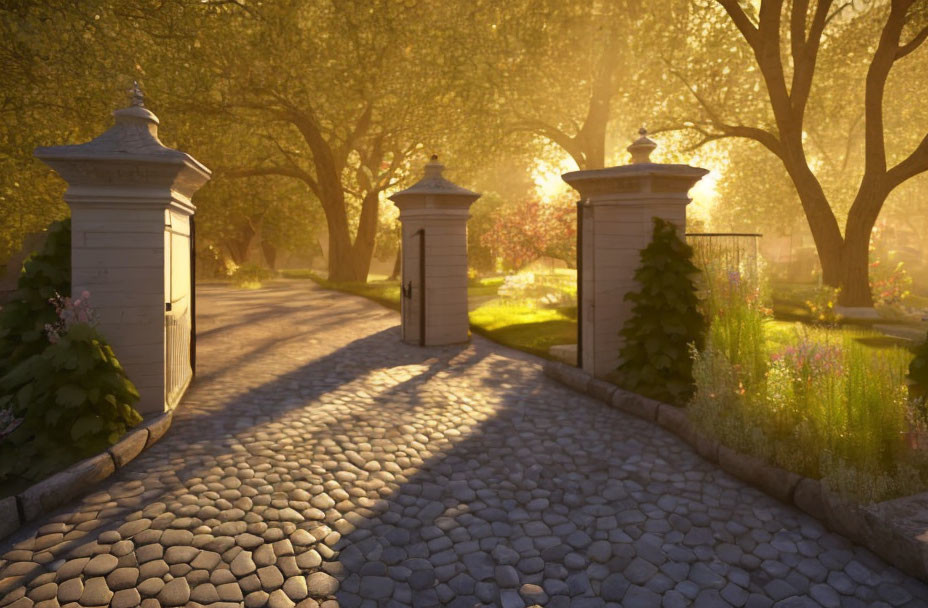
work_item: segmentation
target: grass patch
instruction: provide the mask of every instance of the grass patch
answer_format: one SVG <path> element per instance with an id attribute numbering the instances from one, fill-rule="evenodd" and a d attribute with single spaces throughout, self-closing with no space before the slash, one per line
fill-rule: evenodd
<path id="1" fill-rule="evenodd" d="M 470 313 L 470 327 L 473 332 L 506 346 L 550 359 L 548 351 L 554 345 L 577 343 L 577 306 L 554 308 L 540 308 L 530 301 L 508 302 L 496 298 L 498 289 L 503 283 L 502 277 L 471 281 L 467 296 L 471 300 L 490 300 Z M 339 283 L 331 282 L 309 271 L 295 271 L 299 274 L 283 275 L 288 278 L 309 278 L 324 288 L 365 297 L 393 310 L 400 310 L 400 286 L 398 281 L 381 280 L 364 283 Z"/>
<path id="2" fill-rule="evenodd" d="M 364 283 L 357 282 L 339 283 L 330 281 L 310 272 L 306 277 L 312 280 L 323 288 L 364 297 L 398 312 L 401 308 L 400 299 L 400 286 L 398 281 L 391 281 L 387 280 Z"/>
<path id="3" fill-rule="evenodd" d="M 538 308 L 529 304 L 507 304 L 496 300 L 478 308 L 470 313 L 470 322 L 472 330 L 503 345 L 546 358 L 550 358 L 549 350 L 553 345 L 576 343 L 577 335 L 576 307 L 552 309 Z"/>

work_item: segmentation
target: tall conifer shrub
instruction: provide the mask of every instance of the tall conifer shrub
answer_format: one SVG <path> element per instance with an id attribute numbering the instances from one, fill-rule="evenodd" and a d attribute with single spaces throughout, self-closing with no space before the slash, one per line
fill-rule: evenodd
<path id="1" fill-rule="evenodd" d="M 691 345 L 702 348 L 707 323 L 698 308 L 698 300 L 694 277 L 699 271 L 692 261 L 693 251 L 680 237 L 674 224 L 655 217 L 652 242 L 640 252 L 641 263 L 634 276 L 641 289 L 626 295 L 625 300 L 634 303 L 632 313 L 619 334 L 625 339 L 619 355 L 621 362 L 617 371 L 619 382 L 624 388 L 655 399 L 683 406 L 695 392 L 692 371 Z"/>

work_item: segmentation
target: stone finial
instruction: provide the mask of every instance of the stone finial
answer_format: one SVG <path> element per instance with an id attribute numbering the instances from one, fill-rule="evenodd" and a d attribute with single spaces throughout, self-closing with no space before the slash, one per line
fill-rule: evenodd
<path id="1" fill-rule="evenodd" d="M 144 95 L 137 81 L 133 81 L 133 86 L 129 92 L 131 100 L 131 105 L 135 107 L 144 107 Z"/>
<path id="2" fill-rule="evenodd" d="M 627 149 L 632 157 L 632 164 L 645 164 L 651 162 L 650 157 L 651 152 L 657 147 L 657 143 L 651 139 L 647 137 L 647 132 L 646 128 L 642 126 L 638 132 L 640 137 L 633 142 Z"/>
<path id="3" fill-rule="evenodd" d="M 439 163 L 437 153 L 430 156 L 430 161 L 425 166 L 425 178 L 441 178 L 444 167 L 445 166 Z"/>

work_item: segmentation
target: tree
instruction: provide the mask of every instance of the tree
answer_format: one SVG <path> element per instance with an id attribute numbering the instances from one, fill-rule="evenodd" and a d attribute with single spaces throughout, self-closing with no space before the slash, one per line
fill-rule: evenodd
<path id="1" fill-rule="evenodd" d="M 759 99 L 742 79 L 740 91 L 733 87 L 714 86 L 712 80 L 695 84 L 691 75 L 680 74 L 699 107 L 699 114 L 684 121 L 684 126 L 701 134 L 701 143 L 735 136 L 756 140 L 779 159 L 797 191 L 821 261 L 824 283 L 841 288 L 840 303 L 847 306 L 871 306 L 873 302 L 868 283 L 868 254 L 870 234 L 887 197 L 906 180 L 928 170 L 928 134 L 922 135 L 911 151 L 892 164 L 886 145 L 887 121 L 885 117 L 887 90 L 901 85 L 890 78 L 893 70 L 920 48 L 928 36 L 928 4 L 914 0 L 874 1 L 861 8 L 856 3 L 831 0 L 767 0 L 743 6 L 736 0 L 715 0 L 746 45 L 730 52 L 727 66 L 723 55 L 714 57 L 709 76 L 716 81 L 757 77 L 759 88 L 766 90 L 766 99 Z M 843 235 L 836 214 L 836 206 L 815 170 L 815 154 L 808 151 L 820 123 L 809 118 L 811 108 L 839 104 L 838 114 L 847 113 L 856 97 L 851 89 L 847 98 L 840 99 L 841 91 L 835 89 L 829 68 L 846 69 L 858 65 L 866 66 L 860 105 L 853 109 L 863 127 L 863 173 L 850 201 Z M 816 74 L 828 90 L 821 100 L 814 98 Z M 819 69 L 823 59 L 827 62 L 825 69 Z M 709 51 L 716 53 L 720 47 L 712 46 Z M 746 103 L 735 103 L 741 97 Z"/>
<path id="2" fill-rule="evenodd" d="M 638 53 L 639 35 L 658 8 L 636 0 L 609 0 L 602 2 L 566 2 L 560 0 L 541 3 L 533 1 L 507 3 L 505 11 L 488 11 L 495 36 L 489 43 L 487 60 L 497 67 L 492 78 L 495 104 L 503 132 L 528 134 L 530 147 L 537 148 L 537 139 L 553 143 L 569 155 L 579 169 L 602 169 L 613 155 L 611 142 L 617 118 L 624 133 L 633 122 L 644 117 L 639 111 L 616 113 L 617 107 L 627 110 L 635 104 L 641 77 L 648 70 L 647 54 Z"/>
<path id="3" fill-rule="evenodd" d="M 376 241 L 381 195 L 405 178 L 410 160 L 419 152 L 433 125 L 453 128 L 454 122 L 436 120 L 435 109 L 447 110 L 454 97 L 442 70 L 429 70 L 436 54 L 429 33 L 440 30 L 441 9 L 424 15 L 421 10 L 392 2 L 334 2 L 308 3 L 292 1 L 257 5 L 249 9 L 224 11 L 210 39 L 202 43 L 193 58 L 203 69 L 208 88 L 195 94 L 190 103 L 248 125 L 259 141 L 245 154 L 230 154 L 219 166 L 219 175 L 231 178 L 279 175 L 302 183 L 322 207 L 328 231 L 329 279 L 335 281 L 366 281 Z"/>
<path id="4" fill-rule="evenodd" d="M 481 244 L 489 248 L 495 257 L 502 259 L 506 267 L 517 270 L 542 257 L 552 257 L 573 263 L 576 258 L 576 207 L 571 197 L 541 202 L 537 197 L 515 205 L 504 205 L 496 209 L 493 215 L 493 223 L 481 236 Z"/>

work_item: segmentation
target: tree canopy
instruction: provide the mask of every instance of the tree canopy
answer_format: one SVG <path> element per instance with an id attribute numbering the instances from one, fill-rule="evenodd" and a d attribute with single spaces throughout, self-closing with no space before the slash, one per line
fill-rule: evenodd
<path id="1" fill-rule="evenodd" d="M 493 216 L 471 224 L 501 234 L 520 217 L 551 217 L 561 194 L 539 192 L 527 178 L 541 165 L 589 169 L 625 162 L 624 147 L 641 124 L 656 128 L 670 144 L 658 152 L 687 161 L 700 146 L 703 157 L 716 159 L 718 204 L 710 225 L 774 227 L 805 220 L 816 243 L 825 281 L 841 288 L 845 304 L 868 304 L 867 255 L 870 232 L 884 207 L 922 211 L 928 165 L 928 107 L 919 99 L 928 73 L 928 4 L 912 0 L 658 0 L 459 2 L 329 0 L 257 2 L 245 0 L 91 0 L 79 3 L 15 0 L 0 8 L 0 260 L 8 258 L 26 235 L 65 215 L 61 181 L 31 156 L 35 146 L 86 141 L 108 127 L 111 111 L 126 104 L 124 91 L 137 79 L 147 94 L 147 105 L 161 118 L 164 143 L 189 152 L 214 170 L 214 180 L 198 194 L 200 255 L 240 264 L 258 252 L 271 267 L 285 255 L 326 256 L 331 280 L 366 280 L 376 248 L 385 256 L 395 251 L 393 217 L 384 215 L 385 196 L 417 179 L 427 155 L 439 152 L 456 181 L 480 186 L 503 199 L 474 208 Z"/>

